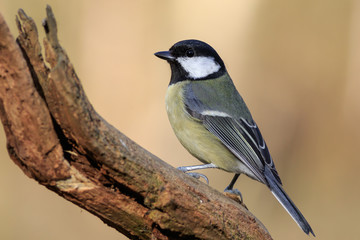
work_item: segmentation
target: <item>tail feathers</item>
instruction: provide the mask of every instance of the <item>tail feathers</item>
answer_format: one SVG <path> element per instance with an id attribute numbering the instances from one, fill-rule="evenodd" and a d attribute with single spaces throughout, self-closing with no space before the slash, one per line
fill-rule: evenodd
<path id="1" fill-rule="evenodd" d="M 311 233 L 315 238 L 315 235 L 312 229 L 307 221 L 300 211 L 295 205 L 286 193 L 281 186 L 276 180 L 272 174 L 270 169 L 266 167 L 265 168 L 265 177 L 269 185 L 271 191 L 276 198 L 286 210 L 289 214 L 299 226 L 306 234 L 307 234 Z"/>

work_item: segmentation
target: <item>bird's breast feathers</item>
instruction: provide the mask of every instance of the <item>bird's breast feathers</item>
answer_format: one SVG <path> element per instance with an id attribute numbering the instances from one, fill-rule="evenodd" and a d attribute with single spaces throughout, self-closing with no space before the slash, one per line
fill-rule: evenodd
<path id="1" fill-rule="evenodd" d="M 184 90 L 186 86 L 191 81 L 183 81 L 170 85 L 167 90 L 166 97 L 166 109 L 170 123 L 177 137 L 183 146 L 194 156 L 204 163 L 212 163 L 226 171 L 244 173 L 250 176 L 254 175 L 225 147 L 217 137 L 206 129 L 200 120 L 193 118 L 187 111 L 184 102 Z"/>

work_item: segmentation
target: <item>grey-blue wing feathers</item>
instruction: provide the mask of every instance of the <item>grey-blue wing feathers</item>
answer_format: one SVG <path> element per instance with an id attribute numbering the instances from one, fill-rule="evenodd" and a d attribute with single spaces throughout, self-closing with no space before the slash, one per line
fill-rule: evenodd
<path id="1" fill-rule="evenodd" d="M 263 172 L 265 164 L 270 168 L 273 173 L 276 180 L 281 185 L 281 180 L 277 172 L 266 144 L 245 103 L 237 91 L 230 78 L 226 75 L 214 81 L 214 80 L 207 81 L 205 85 L 200 82 L 191 82 L 184 88 L 184 98 L 186 109 L 191 116 L 201 121 L 208 130 L 220 139 L 223 144 L 246 166 L 247 166 L 254 175 L 257 180 L 266 184 Z"/>
<path id="2" fill-rule="evenodd" d="M 184 100 L 187 112 L 193 117 L 202 122 L 206 129 L 217 137 L 253 174 L 254 178 L 268 186 L 273 194 L 305 233 L 311 233 L 315 236 L 310 226 L 304 217 L 282 188 L 282 183 L 268 149 L 259 129 L 253 120 L 249 111 L 245 103 L 236 90 L 230 78 L 227 75 L 215 81 L 211 79 L 206 85 L 195 81 L 189 83 L 184 90 Z"/>
<path id="3" fill-rule="evenodd" d="M 266 183 L 263 173 L 264 165 L 258 155 L 256 148 L 254 149 L 252 145 L 254 145 L 246 131 L 239 123 L 238 121 L 235 121 L 229 117 L 212 116 L 204 115 L 203 118 L 203 123 L 206 128 L 212 133 L 219 138 L 224 145 L 254 174 L 257 180 L 263 183 Z"/>

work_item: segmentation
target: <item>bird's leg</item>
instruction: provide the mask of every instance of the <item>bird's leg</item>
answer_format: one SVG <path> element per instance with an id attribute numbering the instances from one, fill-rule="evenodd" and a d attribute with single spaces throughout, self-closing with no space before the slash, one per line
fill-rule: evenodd
<path id="1" fill-rule="evenodd" d="M 233 189 L 235 183 L 240 175 L 238 172 L 233 178 L 229 185 L 226 187 L 224 191 L 227 192 L 238 195 L 240 197 L 241 201 L 242 203 L 243 201 L 243 200 L 241 192 L 237 189 Z"/>
<path id="2" fill-rule="evenodd" d="M 208 184 L 209 184 L 209 180 L 208 179 L 204 174 L 198 173 L 188 173 L 188 171 L 198 170 L 212 168 L 218 168 L 217 166 L 211 163 L 210 164 L 198 165 L 192 166 L 188 166 L 178 167 L 177 169 L 197 179 L 201 178 L 200 177 L 204 178 L 207 183 Z"/>

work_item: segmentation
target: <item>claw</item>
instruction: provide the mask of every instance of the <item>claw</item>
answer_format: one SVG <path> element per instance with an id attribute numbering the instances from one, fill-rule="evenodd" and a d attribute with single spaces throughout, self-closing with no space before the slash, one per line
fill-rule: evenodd
<path id="1" fill-rule="evenodd" d="M 190 176 L 191 176 L 197 179 L 200 179 L 201 177 L 205 179 L 203 180 L 205 180 L 207 184 L 209 184 L 209 180 L 208 179 L 204 174 L 193 172 L 188 172 L 190 173 L 185 173 L 188 174 Z"/>
<path id="2" fill-rule="evenodd" d="M 204 174 L 193 172 L 187 172 L 189 171 L 189 167 L 178 167 L 177 169 L 185 173 L 185 174 L 189 174 L 188 175 L 193 177 L 197 179 L 200 179 L 201 177 L 205 179 L 203 180 L 205 180 L 207 184 L 209 184 L 209 180 L 208 179 Z"/>
<path id="3" fill-rule="evenodd" d="M 204 178 L 204 179 L 208 185 L 209 184 L 209 180 L 208 179 L 205 175 L 200 173 L 196 173 L 192 172 L 193 173 L 188 173 L 188 171 L 198 170 L 212 168 L 218 168 L 217 166 L 212 163 L 208 163 L 210 164 L 197 165 L 193 166 L 188 166 L 178 167 L 177 169 L 197 179 Z"/>
<path id="4" fill-rule="evenodd" d="M 240 197 L 240 200 L 242 204 L 243 202 L 243 198 L 241 192 L 237 189 L 230 189 L 226 188 L 224 191 L 224 192 L 236 195 Z"/>

